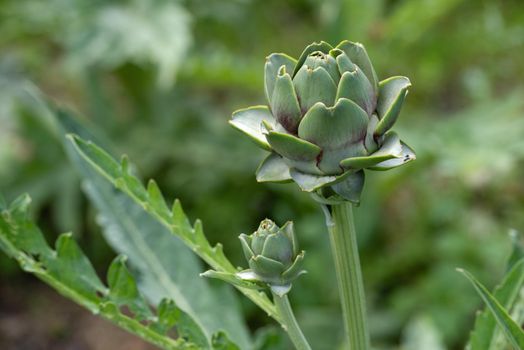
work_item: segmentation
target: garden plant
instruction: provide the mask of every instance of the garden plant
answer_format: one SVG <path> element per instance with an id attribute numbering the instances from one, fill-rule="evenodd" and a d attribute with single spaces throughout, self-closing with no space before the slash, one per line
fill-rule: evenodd
<path id="1" fill-rule="evenodd" d="M 76 171 L 82 175 L 82 186 L 100 213 L 98 220 L 108 228 L 107 239 L 122 253 L 110 264 L 104 284 L 71 233 L 61 234 L 54 246 L 50 246 L 28 213 L 31 200 L 26 194 L 9 203 L 0 198 L 0 250 L 18 262 L 23 270 L 33 274 L 65 296 L 97 315 L 162 349 L 273 349 L 269 335 L 251 337 L 231 286 L 262 310 L 288 334 L 291 345 L 299 350 L 313 349 L 293 312 L 293 285 L 308 275 L 303 264 L 309 257 L 300 247 L 301 234 L 291 216 L 286 223 L 267 218 L 249 232 L 230 232 L 240 237 L 238 246 L 225 248 L 241 250 L 246 260 L 239 268 L 228 259 L 221 243 L 211 244 L 199 220 L 191 223 L 178 200 L 168 203 L 154 179 L 143 185 L 132 162 L 125 155 L 118 162 L 103 140 L 69 110 L 55 104 L 33 87 L 26 92 L 36 109 L 52 125 Z M 268 55 L 264 67 L 264 91 L 268 104 L 236 110 L 229 123 L 269 153 L 256 170 L 256 180 L 261 183 L 295 183 L 297 188 L 308 194 L 325 218 L 325 231 L 316 233 L 316 240 L 328 240 L 335 269 L 324 272 L 336 275 L 336 286 L 323 286 L 327 289 L 338 288 L 344 333 L 339 349 L 373 350 L 362 270 L 358 244 L 354 213 L 366 195 L 365 174 L 397 168 L 415 160 L 415 153 L 393 129 L 412 84 L 407 77 L 397 76 L 380 79 L 363 44 L 345 40 L 334 46 L 322 41 L 307 46 L 297 59 L 281 52 Z M 485 303 L 485 310 L 479 312 L 467 346 L 471 350 L 524 349 L 524 332 L 520 326 L 524 320 L 524 252 L 517 238 L 505 277 L 495 291 L 489 291 L 469 272 L 459 269 Z"/>

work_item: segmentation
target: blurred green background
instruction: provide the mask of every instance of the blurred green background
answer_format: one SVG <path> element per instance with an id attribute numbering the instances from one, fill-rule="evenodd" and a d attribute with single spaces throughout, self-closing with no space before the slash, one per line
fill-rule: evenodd
<path id="1" fill-rule="evenodd" d="M 94 220 L 95 212 L 82 193 L 79 179 L 42 117 L 30 110 L 24 91 L 37 86 L 54 100 L 77 111 L 119 153 L 128 153 L 144 178 L 154 177 L 169 198 L 180 198 L 191 219 L 202 218 L 211 241 L 224 243 L 227 254 L 239 265 L 243 263 L 237 239 L 239 233 L 253 231 L 260 220 L 268 216 L 279 222 L 295 220 L 301 244 L 308 253 L 306 266 L 310 273 L 295 284 L 292 294 L 298 316 L 315 349 L 334 349 L 340 340 L 342 331 L 335 277 L 321 211 L 313 201 L 293 185 L 256 184 L 253 172 L 264 153 L 226 124 L 233 110 L 263 102 L 263 60 L 270 52 L 285 52 L 295 57 L 312 41 L 325 40 L 334 44 L 345 38 L 364 43 L 381 79 L 394 75 L 410 76 L 413 85 L 396 128 L 417 152 L 417 162 L 387 173 L 369 173 L 361 206 L 356 211 L 373 341 L 378 349 L 409 349 L 421 334 L 434 340 L 434 349 L 462 349 L 482 301 L 455 268 L 466 267 L 491 288 L 502 276 L 510 247 L 509 228 L 524 229 L 524 5 L 521 0 L 494 1 L 482 0 L 287 0 L 134 0 L 0 0 L 0 189 L 9 200 L 26 191 L 34 198 L 34 215 L 53 241 L 55 233 L 72 231 L 101 272 L 115 254 L 107 247 Z M 23 275 L 15 264 L 0 254 L 0 341 L 13 336 L 4 325 L 15 314 L 32 314 L 50 301 L 33 278 Z M 66 349 L 59 341 L 72 336 L 66 323 L 61 330 L 52 329 L 39 335 L 40 348 Z M 249 324 L 255 330 L 270 321 L 252 305 L 244 302 Z M 63 313 L 50 311 L 45 316 L 59 319 Z M 14 294 L 18 307 L 10 307 Z"/>

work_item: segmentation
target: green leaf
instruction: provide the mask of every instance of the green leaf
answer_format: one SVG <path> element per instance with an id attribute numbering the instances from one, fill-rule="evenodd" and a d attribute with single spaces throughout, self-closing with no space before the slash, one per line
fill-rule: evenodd
<path id="1" fill-rule="evenodd" d="M 302 117 L 300 107 L 291 77 L 283 68 L 277 76 L 273 94 L 271 98 L 270 103 L 272 113 L 279 123 L 281 125 L 290 133 L 296 133 L 301 117 Z"/>
<path id="2" fill-rule="evenodd" d="M 363 144 L 365 137 L 368 124 L 368 117 L 365 111 L 354 102 L 344 98 L 341 98 L 334 107 L 326 107 L 323 103 L 318 103 L 307 112 L 300 124 L 298 132 L 299 137 L 312 143 L 319 146 L 323 151 L 318 167 L 324 172 L 328 174 L 337 174 L 341 172 L 340 161 L 349 157 L 362 156 L 366 155 L 366 151 Z"/>
<path id="3" fill-rule="evenodd" d="M 380 163 L 370 166 L 369 167 L 370 170 L 374 170 L 381 171 L 392 169 L 400 166 L 412 161 L 416 159 L 415 153 L 408 145 L 401 141 L 402 148 L 401 153 L 394 158 L 380 162 Z"/>
<path id="4" fill-rule="evenodd" d="M 117 163 L 114 159 L 110 164 L 106 160 L 110 156 L 93 143 L 85 141 L 77 136 L 70 136 L 69 138 L 76 150 L 87 162 L 91 166 L 99 173 L 116 186 L 127 195 L 186 245 L 191 249 L 216 271 L 233 273 L 237 272 L 235 268 L 224 255 L 221 245 L 211 246 L 204 235 L 201 226 L 197 220 L 194 226 L 191 226 L 178 201 L 174 202 L 173 209 L 168 217 L 165 217 L 163 213 L 158 211 L 150 202 L 146 191 L 143 187 L 138 179 L 132 175 L 124 173 L 121 166 L 117 177 L 110 170 Z M 269 315 L 279 321 L 280 321 L 273 304 L 266 295 L 249 289 L 239 288 L 239 290 L 265 311 Z"/>
<path id="5" fill-rule="evenodd" d="M 293 82 L 301 110 L 301 114 L 305 114 L 314 104 L 321 102 L 327 106 L 334 106 L 337 90 L 337 86 L 327 71 L 322 67 L 312 69 L 306 66 L 303 66 L 294 77 Z"/>
<path id="6" fill-rule="evenodd" d="M 346 98 L 353 101 L 363 109 L 370 117 L 375 110 L 377 97 L 371 84 L 365 75 L 359 67 L 355 67 L 355 70 L 346 72 L 342 75 L 339 83 L 337 93 L 336 100 L 342 98 Z"/>
<path id="7" fill-rule="evenodd" d="M 176 330 L 180 337 L 187 339 L 191 339 L 197 345 L 202 348 L 208 348 L 208 343 L 207 336 L 194 320 L 188 315 L 180 310 L 173 300 L 167 299 L 162 299 L 157 309 L 158 319 L 159 319 L 154 325 L 155 329 L 165 332 L 170 329 L 173 325 L 177 325 Z"/>
<path id="8" fill-rule="evenodd" d="M 172 317 L 174 312 L 183 313 L 176 307 L 155 315 L 148 307 L 143 298 L 139 293 L 133 277 L 125 268 L 121 257 L 116 258 L 110 269 L 108 278 L 109 288 L 102 284 L 89 261 L 69 234 L 61 235 L 56 243 L 56 250 L 51 249 L 37 226 L 29 219 L 28 210 L 29 197 L 25 195 L 15 200 L 9 207 L 2 210 L 0 217 L 0 249 L 16 260 L 24 270 L 33 274 L 65 296 L 92 312 L 114 323 L 120 327 L 163 349 L 202 349 L 197 338 L 184 338 L 172 339 L 165 334 L 175 325 L 182 328 L 195 325 L 186 314 L 187 319 L 178 318 L 174 323 Z M 123 312 L 124 308 L 130 310 L 132 315 Z"/>
<path id="9" fill-rule="evenodd" d="M 215 350 L 240 350 L 240 348 L 229 340 L 227 336 L 224 332 L 219 332 L 215 334 L 214 333 L 212 340 L 212 348 Z"/>
<path id="10" fill-rule="evenodd" d="M 273 152 L 265 158 L 259 166 L 256 172 L 256 178 L 258 182 L 289 182 L 291 179 L 289 167 L 284 161 L 281 156 Z"/>
<path id="11" fill-rule="evenodd" d="M 250 339 L 234 296 L 227 286 L 223 286 L 219 289 L 212 289 L 207 282 L 196 277 L 202 270 L 202 264 L 190 249 L 167 229 L 144 211 L 145 207 L 155 211 L 162 218 L 171 220 L 172 213 L 168 208 L 162 194 L 154 181 L 150 181 L 146 190 L 140 181 L 129 173 L 132 167 L 124 156 L 120 164 L 100 148 L 85 149 L 114 175 L 123 175 L 114 185 L 123 186 L 144 202 L 140 206 L 125 195 L 114 190 L 109 182 L 92 168 L 67 139 L 63 138 L 65 150 L 71 161 L 84 179 L 84 190 L 99 212 L 98 221 L 109 244 L 118 252 L 128 256 L 131 267 L 140 273 L 139 289 L 153 305 L 166 298 L 175 299 L 180 308 L 194 319 L 206 334 L 210 345 L 211 335 L 219 330 L 224 330 L 236 341 L 244 347 L 250 348 Z M 73 130 L 93 138 L 91 131 L 79 122 L 71 113 L 47 106 L 60 134 Z M 199 242 L 206 241 L 201 230 L 194 230 Z M 188 221 L 183 213 L 176 217 L 181 221 Z M 192 231 L 194 227 L 186 226 Z M 224 317 L 225 312 L 229 317 Z"/>
<path id="12" fill-rule="evenodd" d="M 108 284 L 110 288 L 109 298 L 119 307 L 128 306 L 130 311 L 133 313 L 138 320 L 148 320 L 152 318 L 152 313 L 147 303 L 138 290 L 138 286 L 134 283 L 134 279 L 124 263 L 128 259 L 124 256 L 119 256 L 111 264 L 108 271 Z"/>
<path id="13" fill-rule="evenodd" d="M 272 259 L 265 257 L 261 255 L 258 255 L 253 258 L 249 260 L 249 265 L 252 270 L 258 275 L 264 278 L 269 278 L 271 279 L 280 277 L 281 274 L 284 270 L 284 265 L 281 263 Z"/>
<path id="14" fill-rule="evenodd" d="M 271 147 L 268 143 L 264 134 L 262 126 L 263 122 L 269 122 L 270 125 L 275 125 L 275 120 L 267 106 L 254 106 L 244 109 L 238 110 L 233 113 L 232 118 L 229 122 L 233 127 L 250 137 L 256 144 L 266 150 L 271 151 Z"/>
<path id="15" fill-rule="evenodd" d="M 397 77 L 392 77 L 380 82 L 379 87 L 379 91 L 377 105 L 377 112 L 380 120 L 375 130 L 374 134 L 380 136 L 390 129 L 396 121 L 400 113 L 401 108 L 408 91 L 408 89 L 411 85 L 410 81 L 407 77 L 395 76 Z"/>
<path id="16" fill-rule="evenodd" d="M 266 137 L 273 150 L 282 156 L 289 159 L 300 161 L 310 161 L 315 160 L 318 155 L 320 154 L 321 150 L 318 146 L 305 140 L 299 138 L 293 135 L 273 131 L 269 131 Z"/>
<path id="17" fill-rule="evenodd" d="M 507 338 L 510 343 L 517 349 L 524 349 L 524 332 L 521 328 L 509 315 L 502 305 L 489 292 L 475 277 L 465 270 L 458 269 L 472 284 L 485 303 L 488 309 Z"/>
<path id="18" fill-rule="evenodd" d="M 84 190 L 99 212 L 98 221 L 102 228 L 105 238 L 115 250 L 129 257 L 131 266 L 140 273 L 139 286 L 141 292 L 145 294 L 149 301 L 156 304 L 165 298 L 173 299 L 182 310 L 191 316 L 203 331 L 210 343 L 212 334 L 223 329 L 232 339 L 245 348 L 251 347 L 248 333 L 234 296 L 227 286 L 223 286 L 219 289 L 212 289 L 206 281 L 195 277 L 202 271 L 202 264 L 189 248 L 166 228 L 145 212 L 144 207 L 155 212 L 160 217 L 166 220 L 171 220 L 172 215 L 161 192 L 154 181 L 149 181 L 147 191 L 139 181 L 129 173 L 129 162 L 125 157 L 120 164 L 99 148 L 91 148 L 91 155 L 103 160 L 102 164 L 112 170 L 112 174 L 123 175 L 115 184 L 129 189 L 135 196 L 143 201 L 143 205 L 138 205 L 125 195 L 114 191 L 110 183 L 90 166 L 86 159 L 79 155 L 71 142 L 64 142 L 67 152 L 71 160 L 84 179 Z M 207 242 L 201 230 L 198 233 L 198 243 Z M 63 118 L 68 118 L 72 125 L 75 121 L 72 116 L 67 117 L 65 113 Z M 193 228 L 189 225 L 188 229 L 192 232 Z M 181 220 L 187 220 L 183 214 Z M 78 124 L 77 129 L 82 130 Z"/>
<path id="19" fill-rule="evenodd" d="M 325 69 L 331 77 L 336 84 L 340 79 L 341 75 L 335 57 L 337 53 L 330 50 L 329 54 L 325 53 L 321 53 L 317 52 L 308 56 L 303 64 L 309 68 L 314 69 L 318 67 L 321 67 Z"/>
<path id="20" fill-rule="evenodd" d="M 88 259 L 80 249 L 70 233 L 60 235 L 56 242 L 55 247 L 56 254 L 58 259 L 48 259 L 49 255 L 42 255 L 42 259 L 46 261 L 48 270 L 52 273 L 60 274 L 62 281 L 67 284 L 74 285 L 77 290 L 87 297 L 94 292 L 106 290 Z M 62 269 L 62 264 L 68 264 L 68 270 Z"/>
<path id="21" fill-rule="evenodd" d="M 296 182 L 303 191 L 310 192 L 314 191 L 326 185 L 336 181 L 337 177 L 335 176 L 320 176 L 309 174 L 304 173 L 295 169 L 291 169 L 290 174 L 294 182 Z"/>
<path id="22" fill-rule="evenodd" d="M 295 67 L 294 68 L 293 74 L 293 78 L 297 75 L 298 71 L 299 71 L 309 55 L 314 52 L 317 51 L 324 52 L 322 53 L 328 54 L 333 48 L 331 45 L 326 42 L 322 41 L 318 43 L 316 42 L 315 42 L 307 46 L 301 54 Z"/>
<path id="23" fill-rule="evenodd" d="M 293 72 L 297 61 L 293 58 L 285 54 L 281 53 L 273 53 L 266 58 L 265 68 L 264 73 L 264 85 L 266 98 L 268 102 L 270 101 L 275 87 L 275 83 L 278 75 L 279 70 L 284 66 L 286 72 Z"/>
<path id="24" fill-rule="evenodd" d="M 361 170 L 353 174 L 347 175 L 343 180 L 332 185 L 331 188 L 339 195 L 346 200 L 356 204 L 360 203 L 360 199 L 363 188 L 364 187 L 365 177 L 364 171 Z"/>
<path id="25" fill-rule="evenodd" d="M 494 291 L 493 295 L 503 308 L 510 311 L 517 308 L 516 305 L 524 303 L 524 296 L 521 294 L 524 287 L 524 260 L 522 259 L 515 263 L 502 282 Z M 471 334 L 469 342 L 471 350 L 495 350 L 500 349 L 500 340 L 505 342 L 505 338 L 501 338 L 501 333 L 496 326 L 496 320 L 488 308 L 477 315 L 474 328 Z M 521 316 L 520 322 L 524 321 Z"/>
<path id="26" fill-rule="evenodd" d="M 339 43 L 336 48 L 344 51 L 351 61 L 359 67 L 365 74 L 369 81 L 372 85 L 375 91 L 377 86 L 378 80 L 375 71 L 365 48 L 362 44 L 351 42 L 346 40 Z"/>
<path id="27" fill-rule="evenodd" d="M 344 169 L 361 169 L 369 167 L 393 158 L 398 158 L 402 157 L 403 148 L 399 138 L 397 134 L 393 132 L 389 132 L 386 136 L 382 146 L 379 150 L 368 156 L 362 157 L 352 157 L 341 161 L 340 164 Z"/>
<path id="28" fill-rule="evenodd" d="M 286 281 L 291 281 L 295 279 L 301 275 L 306 273 L 306 272 L 303 268 L 303 262 L 305 255 L 305 251 L 302 251 L 301 253 L 297 255 L 294 261 L 290 267 L 288 269 L 284 271 L 282 275 L 282 279 Z"/>

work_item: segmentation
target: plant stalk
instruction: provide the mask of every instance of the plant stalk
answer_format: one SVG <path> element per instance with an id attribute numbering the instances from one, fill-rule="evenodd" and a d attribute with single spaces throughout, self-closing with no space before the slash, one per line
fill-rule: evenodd
<path id="1" fill-rule="evenodd" d="M 358 251 L 357 239 L 352 208 L 352 204 L 348 202 L 344 202 L 340 204 L 330 205 L 331 213 L 325 204 L 322 207 L 326 216 L 326 224 L 329 232 L 332 252 L 334 258 L 345 329 L 346 340 L 349 350 L 366 350 L 370 349 L 370 343 L 366 317 L 366 305 L 362 274 L 361 269 Z"/>
<path id="2" fill-rule="evenodd" d="M 288 299 L 287 294 L 280 296 L 273 292 L 273 300 L 276 307 L 277 311 L 281 317 L 282 321 L 282 326 L 288 334 L 292 342 L 297 350 L 312 350 L 307 340 L 301 330 L 297 322 Z"/>

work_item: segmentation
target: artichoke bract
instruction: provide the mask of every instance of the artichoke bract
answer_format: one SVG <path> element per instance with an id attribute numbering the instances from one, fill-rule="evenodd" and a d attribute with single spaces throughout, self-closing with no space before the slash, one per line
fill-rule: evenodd
<path id="1" fill-rule="evenodd" d="M 298 243 L 292 222 L 288 222 L 280 228 L 272 220 L 266 219 L 260 223 L 260 227 L 251 235 L 241 234 L 239 238 L 241 242 L 244 253 L 250 268 L 237 274 L 239 278 L 254 282 L 261 282 L 269 285 L 272 290 L 281 296 L 290 290 L 292 281 L 296 279 L 300 274 L 305 273 L 302 269 L 302 265 L 305 253 L 304 251 L 299 251 Z"/>
<path id="2" fill-rule="evenodd" d="M 385 170 L 397 167 L 415 159 L 414 151 L 400 140 L 398 135 L 390 130 L 397 119 L 402 105 L 411 83 L 408 78 L 397 76 L 378 82 L 377 76 L 365 49 L 361 44 L 344 41 L 334 48 L 326 42 L 314 43 L 308 46 L 297 60 L 285 54 L 275 53 L 267 57 L 265 67 L 265 94 L 270 106 L 254 106 L 234 112 L 230 123 L 236 128 L 249 136 L 260 146 L 271 153 L 261 164 L 257 171 L 257 181 L 262 182 L 280 182 L 295 181 L 303 191 L 314 192 L 325 199 L 344 200 L 358 203 L 364 182 L 364 169 Z"/>

